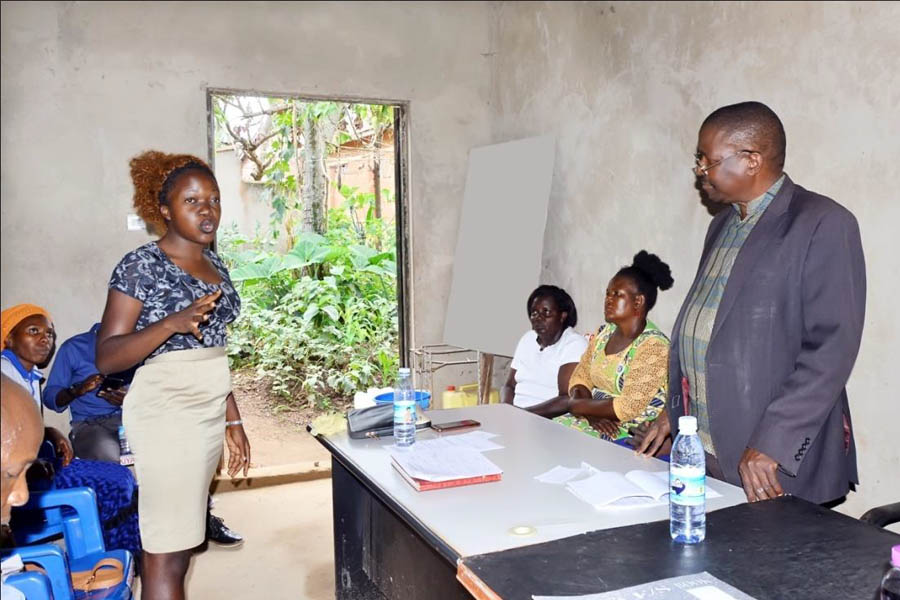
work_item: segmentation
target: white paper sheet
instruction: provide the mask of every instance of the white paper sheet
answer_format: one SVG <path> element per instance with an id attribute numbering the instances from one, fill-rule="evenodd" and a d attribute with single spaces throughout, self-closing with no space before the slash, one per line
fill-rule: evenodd
<path id="1" fill-rule="evenodd" d="M 454 448 L 449 451 L 431 448 L 423 448 L 414 446 L 406 450 L 396 450 L 391 452 L 392 459 L 408 474 L 413 478 L 437 482 L 472 477 L 478 477 L 503 473 L 501 469 L 480 452 L 467 448 Z"/>
<path id="2" fill-rule="evenodd" d="M 544 483 L 559 485 L 585 475 L 589 472 L 582 467 L 576 468 L 569 468 L 561 466 L 557 466 L 533 478 Z"/>
<path id="3" fill-rule="evenodd" d="M 669 578 L 617 590 L 600 593 L 572 596 L 543 596 L 533 595 L 532 600 L 634 600 L 641 599 L 668 600 L 755 600 L 754 598 L 705 571 L 695 574 Z"/>

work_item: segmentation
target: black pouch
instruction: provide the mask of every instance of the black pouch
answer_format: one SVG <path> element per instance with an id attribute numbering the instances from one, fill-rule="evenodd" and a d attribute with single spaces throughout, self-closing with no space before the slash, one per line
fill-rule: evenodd
<path id="1" fill-rule="evenodd" d="M 347 414 L 348 434 L 353 439 L 388 437 L 393 436 L 393 404 L 382 404 L 376 406 L 350 410 Z M 416 429 L 422 429 L 430 426 L 431 420 L 424 416 L 417 408 L 417 418 Z"/>

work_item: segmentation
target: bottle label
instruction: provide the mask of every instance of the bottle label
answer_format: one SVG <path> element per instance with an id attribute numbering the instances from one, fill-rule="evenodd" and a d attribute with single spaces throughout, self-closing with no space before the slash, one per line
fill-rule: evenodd
<path id="1" fill-rule="evenodd" d="M 679 505 L 694 506 L 704 505 L 705 499 L 705 470 L 698 467 L 670 466 L 670 501 Z"/>
<path id="2" fill-rule="evenodd" d="M 409 403 L 394 403 L 393 416 L 393 422 L 397 425 L 410 425 L 415 424 L 416 419 L 415 402 L 411 402 Z"/>

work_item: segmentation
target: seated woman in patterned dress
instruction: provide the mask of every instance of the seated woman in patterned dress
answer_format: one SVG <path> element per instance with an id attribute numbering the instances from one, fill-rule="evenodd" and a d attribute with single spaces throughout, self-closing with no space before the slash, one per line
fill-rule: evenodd
<path id="1" fill-rule="evenodd" d="M 531 411 L 601 438 L 626 445 L 632 428 L 656 418 L 664 408 L 667 389 L 669 339 L 646 316 L 656 303 L 657 289 L 667 290 L 674 284 L 669 267 L 656 256 L 643 250 L 634 257 L 633 265 L 622 268 L 609 282 L 604 306 L 605 322 L 591 339 L 569 382 L 569 395 L 532 407 Z"/>

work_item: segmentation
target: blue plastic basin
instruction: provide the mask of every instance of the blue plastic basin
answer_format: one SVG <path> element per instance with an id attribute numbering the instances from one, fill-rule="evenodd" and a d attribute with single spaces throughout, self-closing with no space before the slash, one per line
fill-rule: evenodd
<path id="1" fill-rule="evenodd" d="M 422 409 L 428 409 L 430 404 L 431 393 L 423 390 L 415 390 L 415 400 Z M 375 396 L 375 400 L 376 404 L 388 404 L 393 402 L 393 392 L 386 392 Z"/>

